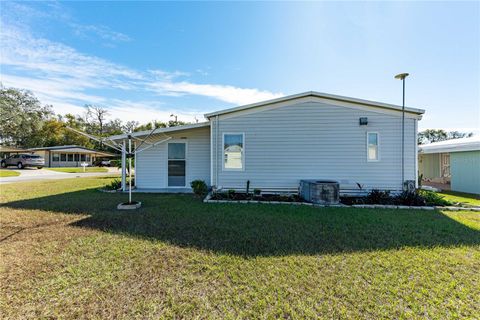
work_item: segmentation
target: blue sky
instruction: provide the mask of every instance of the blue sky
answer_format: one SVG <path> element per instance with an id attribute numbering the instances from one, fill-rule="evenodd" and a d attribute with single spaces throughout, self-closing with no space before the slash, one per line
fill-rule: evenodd
<path id="1" fill-rule="evenodd" d="M 215 110 L 311 90 L 397 104 L 401 104 L 401 82 L 392 78 L 396 73 L 408 72 L 412 75 L 407 79 L 407 105 L 428 110 L 419 128 L 443 128 L 449 130 L 480 131 L 480 4 L 475 2 L 404 2 L 241 3 L 86 2 L 1 2 L 1 80 L 4 85 L 32 90 L 42 102 L 52 104 L 58 113 L 82 113 L 84 104 L 91 103 L 110 108 L 112 117 L 143 122 L 168 119 L 172 112 L 185 121 L 203 120 L 203 114 Z"/>

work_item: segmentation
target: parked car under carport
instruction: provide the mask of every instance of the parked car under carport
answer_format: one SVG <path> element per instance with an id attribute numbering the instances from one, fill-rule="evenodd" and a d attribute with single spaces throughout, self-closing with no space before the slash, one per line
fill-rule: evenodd
<path id="1" fill-rule="evenodd" d="M 35 167 L 39 169 L 43 168 L 45 164 L 45 160 L 41 156 L 28 154 L 15 154 L 5 159 L 1 160 L 1 168 L 5 168 L 9 166 L 15 166 L 19 169 L 22 169 L 28 167 Z"/>

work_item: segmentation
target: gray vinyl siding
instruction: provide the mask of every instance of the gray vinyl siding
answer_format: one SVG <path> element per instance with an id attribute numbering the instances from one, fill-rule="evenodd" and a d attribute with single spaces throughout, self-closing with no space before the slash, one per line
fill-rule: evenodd
<path id="1" fill-rule="evenodd" d="M 334 179 L 339 181 L 342 189 L 355 189 L 357 181 L 367 189 L 398 190 L 402 189 L 401 168 L 401 113 L 399 116 L 336 106 L 315 102 L 308 102 L 219 120 L 218 129 L 214 117 L 212 124 L 212 145 L 217 145 L 212 154 L 214 166 L 213 174 L 214 184 L 223 188 L 245 188 L 246 181 L 250 180 L 251 188 L 270 189 L 284 188 L 297 189 L 300 179 Z M 245 136 L 245 171 L 226 171 L 222 169 L 223 154 L 222 135 L 231 132 L 243 132 Z M 416 120 L 405 118 L 405 180 L 416 180 Z M 378 132 L 380 161 L 367 162 L 366 132 Z M 359 126 L 359 117 L 368 117 L 368 126 Z"/>
<path id="2" fill-rule="evenodd" d="M 136 165 L 136 186 L 141 189 L 150 189 L 167 188 L 168 176 L 168 162 L 167 146 L 168 142 L 187 142 L 186 177 L 186 182 L 188 189 L 190 186 L 190 182 L 198 179 L 203 180 L 210 186 L 210 127 L 202 128 L 192 129 L 168 134 L 172 139 L 137 154 Z"/>

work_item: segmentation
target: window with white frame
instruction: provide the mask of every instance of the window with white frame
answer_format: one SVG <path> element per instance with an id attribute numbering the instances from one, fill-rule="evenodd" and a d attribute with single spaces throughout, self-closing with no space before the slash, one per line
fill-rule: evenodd
<path id="1" fill-rule="evenodd" d="M 67 155 L 63 153 L 60 155 L 61 162 L 62 161 L 67 161 Z"/>
<path id="2" fill-rule="evenodd" d="M 72 154 L 67 154 L 67 161 L 69 162 L 73 162 L 74 160 L 74 155 Z"/>
<path id="3" fill-rule="evenodd" d="M 60 161 L 60 155 L 57 153 L 52 153 L 52 160 L 53 162 L 57 162 Z"/>
<path id="4" fill-rule="evenodd" d="M 224 157 L 223 168 L 227 170 L 244 170 L 244 133 L 225 133 L 223 136 L 223 155 Z"/>
<path id="5" fill-rule="evenodd" d="M 367 160 L 370 161 L 378 161 L 379 159 L 379 134 L 375 132 L 367 132 Z"/>

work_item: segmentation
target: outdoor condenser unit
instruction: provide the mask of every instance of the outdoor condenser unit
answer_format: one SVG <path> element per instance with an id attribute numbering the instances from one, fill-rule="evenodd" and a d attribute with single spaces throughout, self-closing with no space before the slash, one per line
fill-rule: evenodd
<path id="1" fill-rule="evenodd" d="M 307 201 L 312 203 L 329 205 L 338 204 L 339 202 L 339 184 L 337 181 L 327 180 L 315 180 L 300 180 L 300 196 Z"/>

